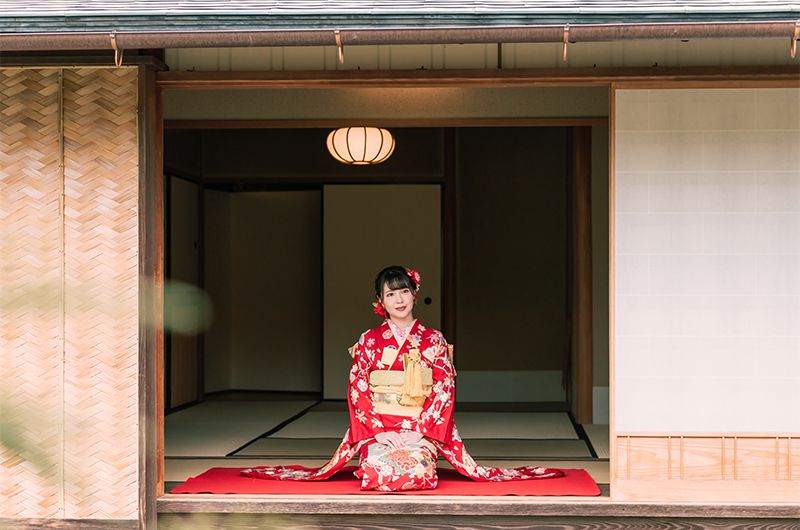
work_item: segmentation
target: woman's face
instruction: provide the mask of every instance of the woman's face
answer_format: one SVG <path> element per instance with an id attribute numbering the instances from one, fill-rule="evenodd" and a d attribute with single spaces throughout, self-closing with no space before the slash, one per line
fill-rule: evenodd
<path id="1" fill-rule="evenodd" d="M 404 319 L 409 316 L 412 312 L 415 300 L 414 294 L 411 289 L 405 287 L 398 289 L 391 289 L 386 282 L 384 286 L 382 302 L 389 316 L 398 319 Z"/>

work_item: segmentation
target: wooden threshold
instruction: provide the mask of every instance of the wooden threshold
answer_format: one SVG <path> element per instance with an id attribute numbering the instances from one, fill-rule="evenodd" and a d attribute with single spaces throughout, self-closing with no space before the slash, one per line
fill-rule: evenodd
<path id="1" fill-rule="evenodd" d="M 647 517 L 706 517 L 795 518 L 800 517 L 800 505 L 781 503 L 717 503 L 711 504 L 695 503 L 615 502 L 606 497 L 533 497 L 439 496 L 307 495 L 198 495 L 166 494 L 157 499 L 158 514 L 173 513 L 250 513 L 273 514 L 340 514 L 425 515 L 534 516 L 618 517 L 626 516 Z"/>
<path id="2" fill-rule="evenodd" d="M 736 82 L 749 86 L 754 83 L 794 82 L 800 84 L 800 73 L 795 65 L 782 66 L 640 67 L 498 69 L 426 70 L 366 70 L 324 71 L 200 72 L 194 71 L 158 72 L 157 79 L 159 86 L 166 89 L 249 88 L 277 88 L 392 87 L 466 87 L 581 86 L 607 86 L 613 82 L 644 83 L 687 82 Z"/>

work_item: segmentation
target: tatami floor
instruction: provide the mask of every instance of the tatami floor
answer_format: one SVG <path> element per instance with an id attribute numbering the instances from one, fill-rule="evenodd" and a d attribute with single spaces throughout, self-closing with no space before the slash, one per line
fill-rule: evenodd
<path id="1" fill-rule="evenodd" d="M 165 419 L 165 481 L 169 488 L 212 467 L 245 467 L 257 465 L 291 463 L 318 467 L 325 463 L 339 444 L 349 421 L 345 401 L 322 401 L 310 399 L 233 399 L 217 398 L 168 414 Z M 507 467 L 523 465 L 585 469 L 600 485 L 609 483 L 608 442 L 608 425 L 575 425 L 561 404 L 545 403 L 458 403 L 455 420 L 468 451 L 480 464 Z M 443 459 L 442 467 L 450 467 Z"/>

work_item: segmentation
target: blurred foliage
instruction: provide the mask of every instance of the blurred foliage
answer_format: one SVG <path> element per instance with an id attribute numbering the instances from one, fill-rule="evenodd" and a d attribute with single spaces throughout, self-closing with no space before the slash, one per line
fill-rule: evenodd
<path id="1" fill-rule="evenodd" d="M 95 320 L 98 314 L 125 322 L 130 317 L 131 297 L 122 300 L 106 285 L 113 284 L 113 280 L 98 286 L 94 284 L 97 280 L 87 276 L 64 285 L 60 282 L 44 281 L 36 286 L 27 281 L 24 285 L 0 284 L 0 314 L 3 318 L 4 332 L 11 342 L 22 340 L 32 331 L 21 324 L 34 318 L 35 327 L 51 334 L 60 334 L 61 313 L 69 319 L 79 319 L 90 314 Z M 39 449 L 40 436 L 52 431 L 52 426 L 44 424 L 42 406 L 30 389 L 0 387 L 0 454 L 5 465 L 30 465 L 36 473 L 47 480 L 56 480 L 57 475 L 51 472 L 57 465 L 47 453 Z M 150 280 L 140 278 L 138 299 L 139 325 L 146 327 L 162 325 L 168 332 L 191 335 L 201 333 L 210 327 L 213 317 L 213 307 L 209 295 L 197 286 L 177 281 L 165 281 L 163 292 L 156 290 Z M 14 363 L 4 348 L 0 353 L 0 370 L 6 371 Z M 163 315 L 156 309 L 163 299 Z M 44 392 L 51 392 L 56 389 L 40 389 Z M 78 420 L 64 418 L 65 423 Z"/>

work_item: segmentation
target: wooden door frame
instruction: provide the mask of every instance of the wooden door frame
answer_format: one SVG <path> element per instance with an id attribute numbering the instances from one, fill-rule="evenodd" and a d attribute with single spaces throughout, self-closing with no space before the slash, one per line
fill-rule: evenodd
<path id="1" fill-rule="evenodd" d="M 571 135 L 584 140 L 576 142 L 568 142 L 568 159 L 574 161 L 571 165 L 577 171 L 568 171 L 567 182 L 590 179 L 591 164 L 585 165 L 586 157 L 591 157 L 590 145 L 579 131 L 590 131 L 592 126 L 605 126 L 609 122 L 604 117 L 578 117 L 574 118 L 494 118 L 470 120 L 460 119 L 402 119 L 381 121 L 380 125 L 388 127 L 418 127 L 441 128 L 443 132 L 443 170 L 441 175 L 427 179 L 413 178 L 413 183 L 439 184 L 441 191 L 442 252 L 442 330 L 451 342 L 457 343 L 456 316 L 456 274 L 457 230 L 456 217 L 457 187 L 455 155 L 456 129 L 468 125 L 472 127 L 566 127 Z M 194 120 L 164 121 L 164 129 L 236 129 L 332 127 L 352 125 L 354 121 L 326 120 Z M 576 420 L 585 423 L 592 415 L 592 352 L 591 335 L 587 343 L 584 332 L 579 332 L 576 342 L 575 362 L 576 374 L 573 383 L 576 397 L 574 404 L 571 395 L 566 396 Z M 368 176 L 334 181 L 339 184 L 358 184 L 404 183 L 395 179 L 376 179 Z M 586 322 L 587 315 L 591 327 L 591 290 L 588 294 L 588 307 L 568 304 L 567 311 Z M 286 183 L 286 178 L 265 177 L 247 181 L 259 184 Z M 159 439 L 163 449 L 163 420 L 159 426 Z M 325 178 L 313 177 L 309 181 L 324 184 Z M 159 476 L 163 476 L 164 460 L 162 456 Z M 163 493 L 163 479 L 159 486 L 159 495 Z M 205 180 L 201 177 L 201 189 L 205 189 Z M 585 289 L 580 300 L 587 301 Z M 569 237 L 577 245 L 577 237 Z M 572 381 L 572 374 L 566 374 L 568 380 Z M 591 275 L 591 254 L 588 269 Z M 585 270 L 585 258 L 583 264 L 580 270 Z"/>
<path id="2" fill-rule="evenodd" d="M 609 404 L 610 437 L 614 435 L 614 128 L 614 90 L 621 88 L 701 88 L 800 87 L 800 77 L 795 66 L 754 67 L 624 68 L 599 68 L 496 70 L 382 71 L 256 72 L 158 72 L 153 82 L 158 120 L 147 129 L 151 133 L 159 171 L 163 157 L 163 128 L 169 126 L 183 128 L 199 125 L 198 121 L 169 123 L 163 120 L 163 91 L 173 89 L 264 88 L 423 87 L 527 87 L 550 86 L 555 87 L 604 86 L 609 89 L 609 114 L 607 118 L 588 117 L 558 120 L 557 124 L 581 126 L 607 124 L 609 129 Z M 149 444 L 142 440 L 142 471 L 150 470 L 150 479 L 140 488 L 148 506 L 155 504 L 155 498 L 164 494 L 163 413 L 159 416 L 157 410 L 163 407 L 163 394 L 158 393 L 163 384 L 163 336 L 161 342 L 154 340 L 143 346 L 153 373 L 141 371 L 157 382 L 155 392 L 147 392 L 148 403 L 142 403 L 142 412 L 152 410 L 156 412 L 147 423 L 156 436 Z M 380 121 L 385 126 L 430 126 L 447 127 L 466 126 L 465 121 L 475 123 L 482 120 L 395 120 Z M 353 120 L 270 120 L 271 124 L 283 123 L 288 127 L 351 125 Z M 537 125 L 556 125 L 551 118 L 483 120 L 492 126 Z M 264 123 L 225 120 L 229 127 L 264 126 Z M 163 202 L 156 200 L 152 206 L 161 213 L 142 219 L 153 222 L 163 215 Z M 610 458 L 612 489 L 614 480 L 613 468 L 617 455 L 612 443 Z M 156 291 L 163 288 L 163 269 L 160 277 L 156 274 Z"/>

